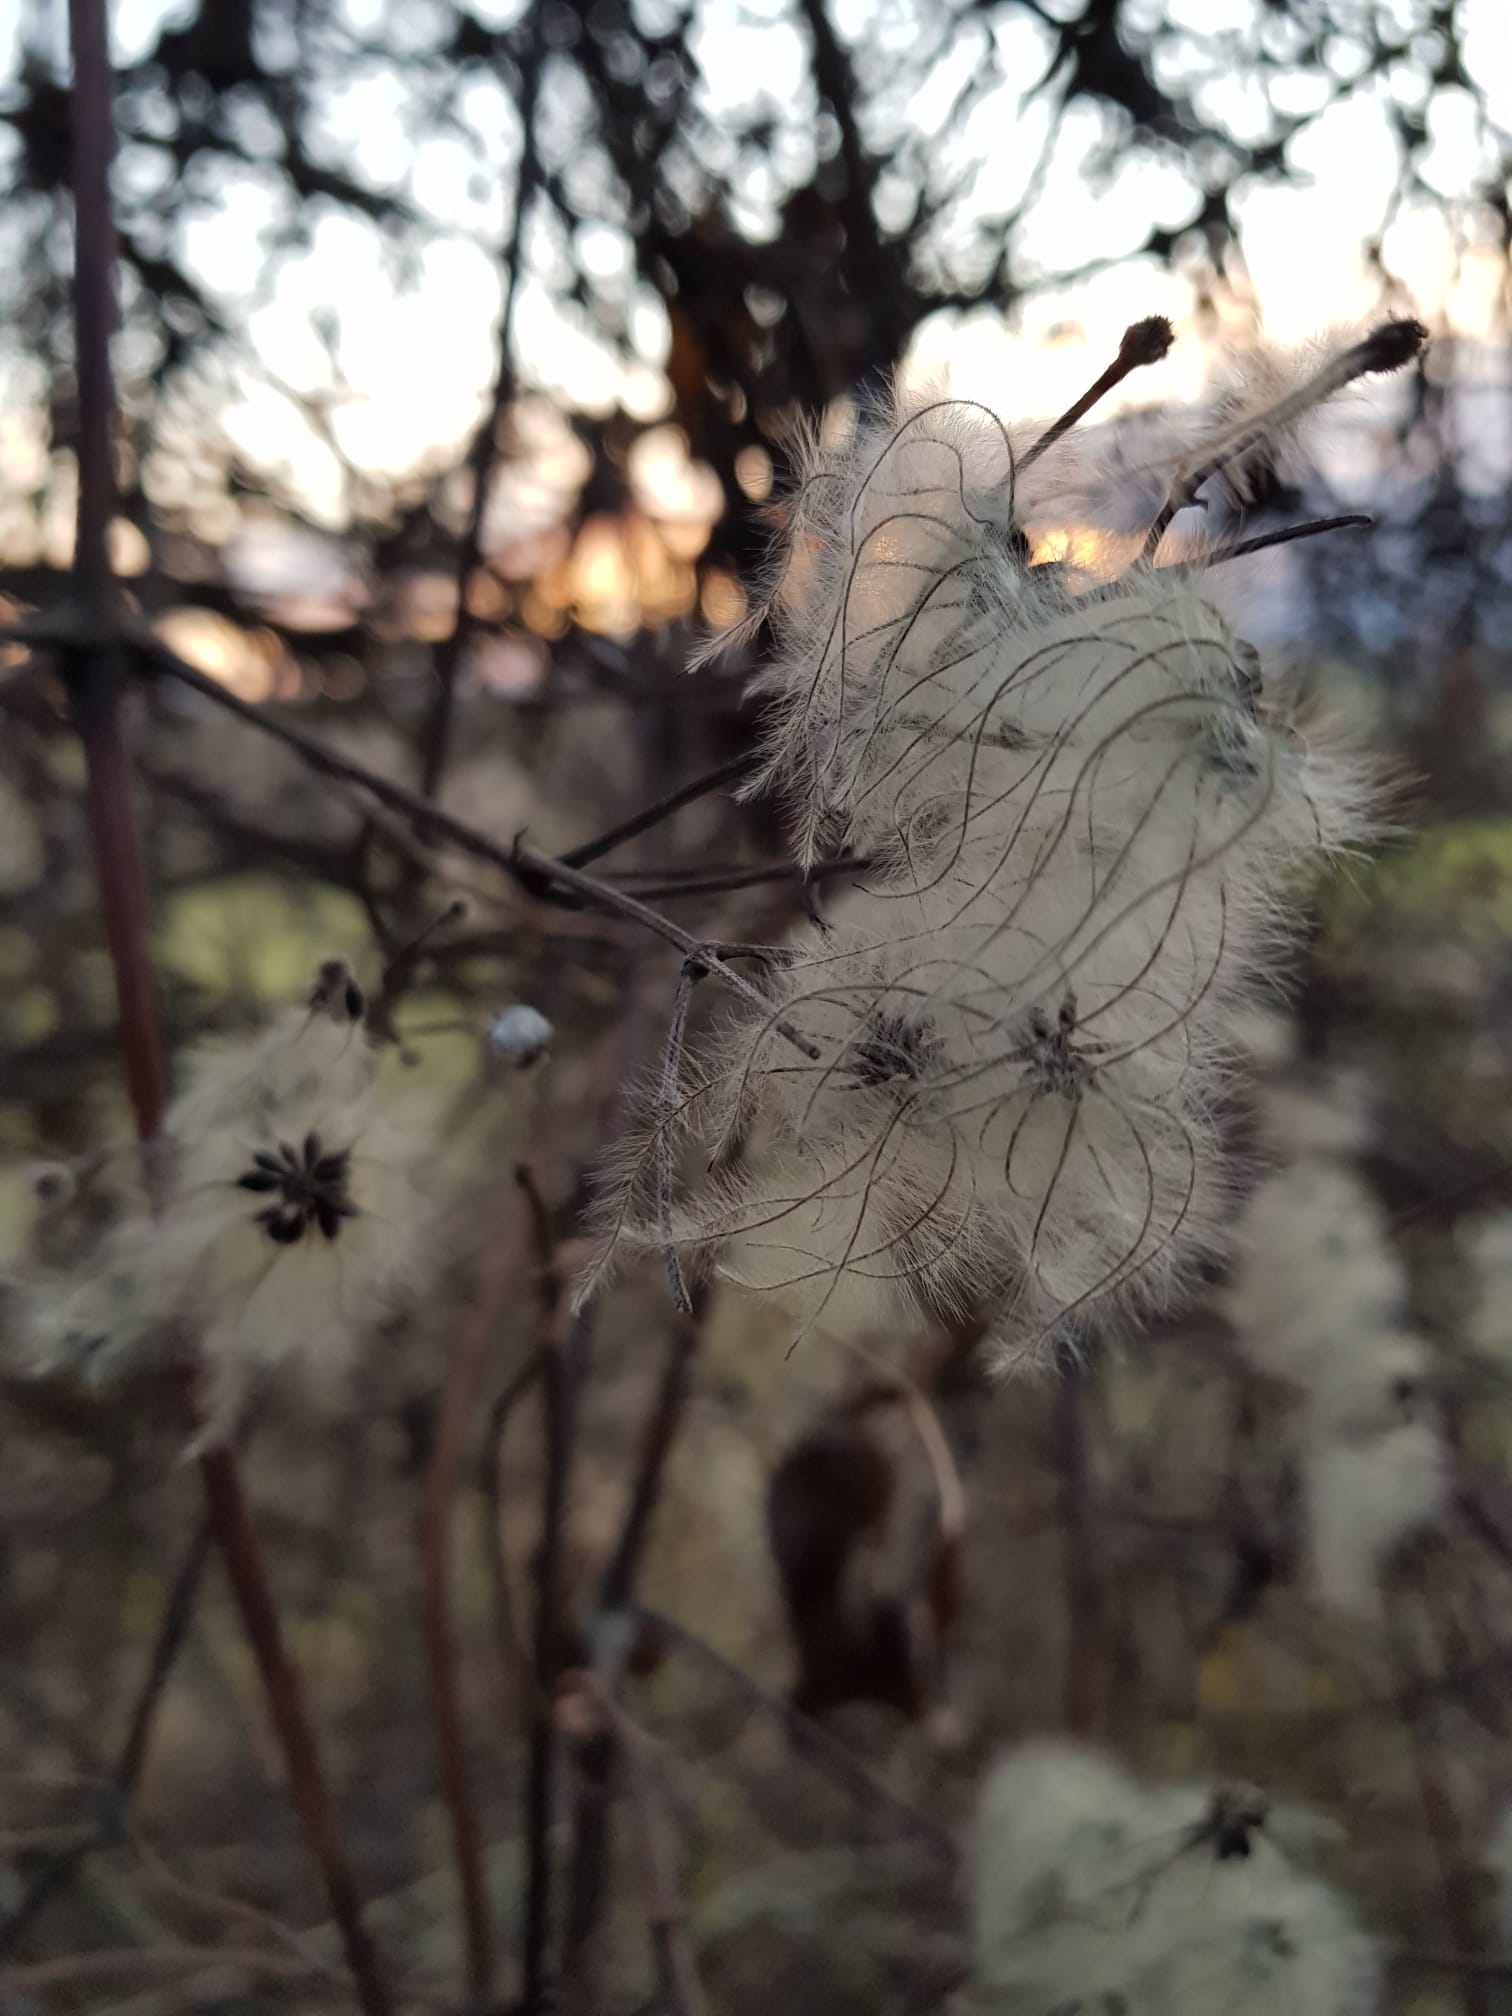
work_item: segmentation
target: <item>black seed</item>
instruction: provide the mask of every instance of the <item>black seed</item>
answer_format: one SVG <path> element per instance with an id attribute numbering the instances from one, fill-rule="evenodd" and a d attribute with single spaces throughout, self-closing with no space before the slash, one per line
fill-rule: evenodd
<path id="1" fill-rule="evenodd" d="M 305 1228 L 305 1221 L 302 1216 L 296 1215 L 291 1217 L 275 1217 L 268 1227 L 270 1237 L 277 1243 L 287 1245 L 298 1243 L 302 1239 Z"/>
<path id="2" fill-rule="evenodd" d="M 327 1241 L 335 1241 L 340 1228 L 341 1213 L 338 1207 L 325 1195 L 317 1195 L 313 1200 L 313 1207 L 320 1229 Z"/>
<path id="3" fill-rule="evenodd" d="M 324 1182 L 338 1181 L 347 1175 L 351 1152 L 349 1149 L 323 1155 L 314 1165 L 311 1174 L 317 1181 Z"/>
<path id="4" fill-rule="evenodd" d="M 237 1179 L 237 1186 L 244 1190 L 258 1194 L 265 1194 L 281 1188 L 280 1178 L 274 1173 L 264 1170 L 257 1170 L 248 1173 Z"/>
<path id="5" fill-rule="evenodd" d="M 318 1134 L 312 1131 L 306 1135 L 303 1147 L 303 1163 L 306 1170 L 312 1170 L 320 1159 L 322 1150 Z"/>
<path id="6" fill-rule="evenodd" d="M 365 1011 L 365 998 L 362 991 L 355 982 L 348 981 L 345 991 L 345 1007 L 348 1018 L 354 1022 L 360 1020 Z"/>
<path id="7" fill-rule="evenodd" d="M 283 1165 L 273 1155 L 260 1151 L 255 1153 L 253 1159 L 255 1164 L 258 1168 L 272 1173 L 276 1176 L 281 1175 Z"/>

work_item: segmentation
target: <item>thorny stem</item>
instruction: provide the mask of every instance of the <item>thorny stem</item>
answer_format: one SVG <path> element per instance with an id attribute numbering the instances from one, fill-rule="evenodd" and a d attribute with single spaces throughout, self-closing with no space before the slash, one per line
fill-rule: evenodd
<path id="1" fill-rule="evenodd" d="M 158 1134 L 166 1102 L 166 1076 L 150 947 L 145 879 L 133 808 L 121 717 L 122 659 L 115 633 L 116 607 L 108 544 L 113 498 L 114 396 L 108 345 L 114 324 L 114 238 L 109 189 L 109 161 L 114 125 L 105 0 L 69 0 L 76 248 L 74 300 L 79 401 L 79 498 L 75 576 L 83 612 L 84 642 L 68 654 L 70 686 L 87 769 L 87 807 L 105 929 L 118 998 L 120 1044 L 139 1136 L 145 1145 Z M 199 1458 L 211 1527 L 228 1572 L 290 1774 L 290 1793 L 327 1886 L 363 2010 L 370 2016 L 388 2016 L 391 2004 L 380 1977 L 294 1672 L 285 1652 L 271 1589 L 233 1455 L 222 1445 Z M 183 1386 L 193 1412 L 198 1410 L 193 1367 L 183 1369 Z"/>
<path id="2" fill-rule="evenodd" d="M 457 562 L 455 611 L 450 632 L 438 648 L 436 661 L 437 693 L 426 733 L 422 770 L 422 790 L 428 798 L 437 792 L 449 751 L 457 680 L 462 650 L 473 627 L 467 592 L 481 558 L 482 533 L 500 428 L 516 387 L 512 359 L 514 313 L 519 294 L 524 222 L 540 177 L 540 159 L 535 137 L 536 107 L 544 55 L 544 0 L 534 0 L 526 28 L 526 45 L 520 66 L 518 110 L 521 128 L 521 150 L 510 239 L 503 258 L 508 271 L 500 316 L 496 375 L 488 413 L 474 437 L 468 458 L 473 484 L 468 519 Z"/>
<path id="3" fill-rule="evenodd" d="M 1166 356 L 1175 340 L 1173 327 L 1167 318 L 1156 316 L 1144 319 L 1129 326 L 1124 333 L 1117 356 L 1093 384 L 1028 450 L 1018 464 L 1020 470 L 1028 467 L 1068 432 L 1113 389 L 1135 370 L 1158 362 Z"/>

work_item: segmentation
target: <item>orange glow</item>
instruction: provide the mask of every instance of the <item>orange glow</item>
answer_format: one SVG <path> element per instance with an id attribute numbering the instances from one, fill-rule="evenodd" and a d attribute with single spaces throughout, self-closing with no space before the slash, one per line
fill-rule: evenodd
<path id="1" fill-rule="evenodd" d="M 30 654 L 26 646 L 19 644 L 0 644 L 0 669 L 6 669 L 24 663 Z M 4 595 L 0 595 L 0 624 L 9 625 L 17 623 L 27 612 L 23 605 Z"/>
<path id="2" fill-rule="evenodd" d="M 621 517 L 606 513 L 594 513 L 582 524 L 566 564 L 537 581 L 536 592 L 546 606 L 570 617 L 583 628 L 618 638 L 628 637 L 642 626 L 663 623 L 688 614 L 694 606 L 696 585 L 693 568 L 670 549 L 664 528 L 634 510 Z M 526 618 L 533 628 L 543 628 L 527 607 Z"/>
<path id="3" fill-rule="evenodd" d="M 705 578 L 700 597 L 700 611 L 705 620 L 714 627 L 722 629 L 739 622 L 745 615 L 749 601 L 742 586 L 732 574 L 715 568 Z"/>
<path id="4" fill-rule="evenodd" d="M 1037 566 L 1059 562 L 1094 580 L 1109 579 L 1124 568 L 1142 543 L 1142 534 L 1123 539 L 1099 529 L 1084 527 L 1053 527 L 1034 530 L 1031 534 L 1031 564 Z"/>
<path id="5" fill-rule="evenodd" d="M 187 606 L 167 611 L 153 624 L 157 635 L 178 655 L 245 701 L 256 704 L 271 697 L 280 684 L 279 673 L 285 655 L 269 631 L 250 634 L 216 612 Z"/>
<path id="6" fill-rule="evenodd" d="M 749 444 L 738 451 L 735 460 L 735 473 L 742 492 L 752 502 L 762 503 L 770 496 L 773 485 L 773 466 L 771 457 L 767 450 L 756 444 Z"/>
<path id="7" fill-rule="evenodd" d="M 437 571 L 409 573 L 394 583 L 394 605 L 402 635 L 422 642 L 437 643 L 450 637 L 455 627 L 457 599 L 455 576 Z"/>
<path id="8" fill-rule="evenodd" d="M 137 577 L 147 571 L 151 558 L 149 544 L 142 532 L 131 520 L 118 516 L 112 520 L 109 529 L 109 551 L 112 568 L 118 576 Z"/>

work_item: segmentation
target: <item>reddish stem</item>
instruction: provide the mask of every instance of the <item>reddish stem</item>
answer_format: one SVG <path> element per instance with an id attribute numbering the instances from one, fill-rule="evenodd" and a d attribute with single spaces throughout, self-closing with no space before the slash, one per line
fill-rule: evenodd
<path id="1" fill-rule="evenodd" d="M 450 1561 L 452 1508 L 469 1424 L 475 1415 L 489 1341 L 509 1288 L 517 1280 L 523 1257 L 523 1211 L 512 1199 L 513 1222 L 496 1242 L 448 1363 L 434 1450 L 425 1479 L 422 1512 L 422 1630 L 443 1790 L 450 1817 L 463 1909 L 469 1987 L 476 1998 L 486 1996 L 494 1971 L 493 1935 L 483 1870 L 481 1834 L 468 1776 L 464 1722 L 452 1646 L 450 1615 Z"/>
<path id="2" fill-rule="evenodd" d="M 200 1468 L 214 1531 L 257 1665 L 275 1732 L 290 1772 L 290 1792 L 310 1848 L 321 1869 L 361 2008 L 370 2016 L 388 2016 L 393 2006 L 381 1977 L 375 1948 L 362 1923 L 360 1898 L 346 1856 L 295 1670 L 288 1658 L 258 1539 L 252 1524 L 235 1459 L 223 1445 L 201 1455 Z"/>
<path id="3" fill-rule="evenodd" d="M 114 101 L 104 0 L 70 0 L 76 261 L 74 297 L 79 418 L 79 500 L 74 577 L 89 642 L 69 657 L 69 692 L 86 759 L 88 818 L 106 938 L 116 983 L 120 1044 L 139 1136 L 147 1144 L 159 1131 L 166 1102 L 166 1076 L 150 944 L 148 903 L 120 711 L 125 665 L 116 636 L 117 607 L 108 546 L 114 499 L 113 461 L 115 412 L 109 346 L 114 320 L 114 232 L 108 189 Z M 291 1795 L 324 1878 L 363 2010 L 370 2016 L 388 2016 L 392 2006 L 378 1973 L 295 1675 L 283 1645 L 267 1574 L 231 1451 L 220 1447 L 200 1457 L 211 1527 L 225 1562 L 290 1773 Z M 181 1378 L 191 1411 L 197 1416 L 194 1367 L 186 1364 Z"/>

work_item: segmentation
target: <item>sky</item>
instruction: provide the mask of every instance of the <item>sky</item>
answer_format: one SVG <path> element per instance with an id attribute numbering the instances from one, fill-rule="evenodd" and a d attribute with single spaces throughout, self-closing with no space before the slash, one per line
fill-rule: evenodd
<path id="1" fill-rule="evenodd" d="M 185 229 L 182 249 L 204 285 L 244 322 L 260 365 L 235 372 L 221 399 L 222 426 L 241 456 L 292 481 L 314 519 L 338 528 L 351 498 L 340 460 L 300 414 L 299 398 L 324 400 L 331 434 L 348 462 L 383 479 L 451 465 L 479 420 L 493 370 L 502 291 L 496 248 L 506 236 L 519 138 L 517 114 L 496 82 L 479 83 L 457 111 L 483 155 L 453 132 L 413 145 L 405 130 L 405 75 L 354 63 L 322 97 L 323 139 L 378 184 L 406 188 L 437 229 L 406 276 L 365 221 L 329 213 L 317 223 L 307 250 L 280 257 L 270 290 L 248 245 L 268 239 L 281 214 L 273 178 L 251 175 L 212 194 Z M 1128 321 L 1156 312 L 1172 316 L 1181 338 L 1167 363 L 1128 381 L 1127 402 L 1183 401 L 1199 392 L 1212 363 L 1214 330 L 1197 326 L 1192 279 L 1122 254 L 1156 221 L 1182 221 L 1191 187 L 1174 164 L 1145 164 L 1094 192 L 1082 169 L 1100 134 L 1091 111 L 1070 118 L 1047 169 L 1041 201 L 1017 241 L 1021 266 L 1044 276 L 1080 259 L 1109 258 L 1109 268 L 1081 282 L 1041 284 L 1006 323 L 996 312 L 931 317 L 917 332 L 906 366 L 912 375 L 1000 405 L 1009 386 L 1017 414 L 1052 413 L 1072 400 L 1108 358 Z M 1243 253 L 1266 336 L 1288 344 L 1379 311 L 1380 283 L 1363 256 L 1395 177 L 1395 145 L 1372 87 L 1326 108 L 1295 141 L 1290 156 L 1302 186 L 1247 188 L 1236 199 Z M 634 354 L 620 355 L 580 316 L 561 310 L 542 277 L 527 279 L 518 301 L 512 338 L 521 380 L 554 401 L 601 415 L 618 406 L 650 424 L 668 410 L 666 315 L 649 291 L 636 296 L 626 240 L 602 226 L 579 235 L 575 250 L 604 285 L 625 295 Z M 787 0 L 703 0 L 694 41 L 705 76 L 703 107 L 717 123 L 803 100 L 807 61 Z M 1442 205 L 1404 204 L 1385 234 L 1383 255 L 1413 303 L 1442 329 L 1478 337 L 1494 334 L 1502 269 L 1488 251 L 1457 249 Z M 974 148 L 981 161 L 974 199 L 986 209 L 1010 199 L 1029 174 L 1044 133 L 1008 87 L 978 114 L 979 132 L 938 131 L 956 81 L 947 65 L 903 112 L 942 154 Z M 1512 9 L 1507 0 L 1461 0 L 1463 61 L 1487 94 L 1492 118 L 1512 130 Z M 1428 181 L 1448 199 L 1465 190 L 1481 167 L 1465 95 L 1447 92 L 1434 104 Z M 23 30 L 45 50 L 62 46 L 63 0 L 0 0 L 0 82 L 14 70 Z M 418 53 L 435 27 L 433 0 L 340 0 L 351 30 L 411 37 Z M 144 56 L 161 26 L 188 13 L 171 0 L 116 0 L 111 24 L 118 63 Z M 1003 8 L 995 21 L 1009 75 L 1033 78 L 1049 37 L 1025 9 Z M 1247 21 L 1260 0 L 1166 0 L 1167 15 L 1211 32 Z M 893 0 L 832 0 L 842 35 L 906 32 Z M 1219 73 L 1202 86 L 1204 110 L 1220 111 L 1241 132 L 1257 116 L 1238 77 Z M 533 276 L 558 271 L 563 248 L 534 225 L 525 236 Z M 0 392 L 0 427 L 11 455 L 34 454 Z M 752 185 L 745 191 L 757 231 L 782 191 Z M 518 11 L 513 0 L 479 0 L 473 11 L 500 25 Z M 120 169 L 150 191 L 154 168 L 145 151 Z M 571 106 L 544 104 L 543 123 L 568 121 Z M 553 452 L 570 482 L 570 453 L 558 433 Z M 789 146 L 802 156 L 804 120 L 795 120 Z M 1249 318 L 1232 303 L 1233 334 Z"/>

